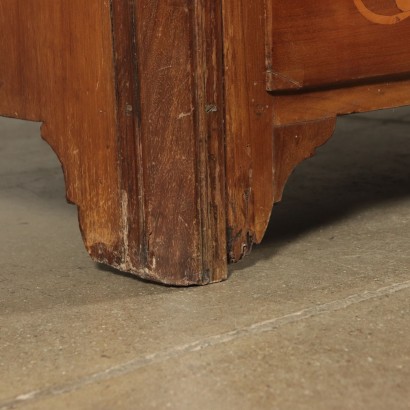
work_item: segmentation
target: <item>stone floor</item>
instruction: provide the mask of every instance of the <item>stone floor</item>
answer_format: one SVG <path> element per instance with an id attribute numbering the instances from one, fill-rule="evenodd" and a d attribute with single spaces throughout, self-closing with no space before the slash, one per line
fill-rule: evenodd
<path id="1" fill-rule="evenodd" d="M 0 119 L 0 409 L 235 409 L 410 409 L 410 108 L 341 118 L 335 138 L 316 157 L 300 166 L 288 184 L 283 203 L 275 207 L 266 240 L 244 262 L 232 267 L 230 280 L 221 284 L 200 288 L 176 289 L 143 282 L 95 264 L 89 259 L 82 246 L 75 207 L 65 204 L 62 171 L 51 149 L 39 138 L 39 124 Z"/>

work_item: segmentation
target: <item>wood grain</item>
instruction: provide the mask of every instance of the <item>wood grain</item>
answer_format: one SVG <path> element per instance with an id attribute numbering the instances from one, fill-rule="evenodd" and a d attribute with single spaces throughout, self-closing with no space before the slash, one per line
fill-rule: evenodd
<path id="1" fill-rule="evenodd" d="M 410 105 L 410 80 L 403 80 L 361 85 L 325 90 L 305 92 L 296 94 L 283 95 L 274 97 L 275 105 L 274 122 L 276 126 L 297 123 L 314 121 L 320 118 L 328 118 L 337 115 L 343 115 L 397 107 L 399 106 Z"/>
<path id="2" fill-rule="evenodd" d="M 124 245 L 122 227 L 122 201 L 118 189 L 119 171 L 117 161 L 116 110 L 112 66 L 111 16 L 108 2 L 99 1 L 87 2 L 76 0 L 68 2 L 49 0 L 1 0 L 0 8 L 0 113 L 7 116 L 43 122 L 42 135 L 54 149 L 63 166 L 68 200 L 78 205 L 80 223 L 86 247 L 98 260 L 111 264 L 121 264 Z"/>
<path id="3" fill-rule="evenodd" d="M 267 226 L 273 204 L 281 199 L 285 183 L 296 165 L 313 154 L 316 148 L 324 143 L 332 134 L 336 116 L 409 104 L 410 82 L 401 75 L 410 72 L 410 61 L 407 57 L 408 48 L 403 45 L 403 34 L 407 33 L 410 21 L 394 28 L 376 27 L 362 16 L 352 1 L 330 2 L 280 2 L 271 0 L 235 3 L 225 0 L 223 4 L 224 20 L 227 176 L 228 248 L 230 260 L 237 261 L 249 252 L 253 244 L 261 241 Z M 397 7 L 378 0 L 368 3 L 376 12 L 395 13 Z M 375 78 L 385 74 L 395 79 L 387 81 Z M 365 48 L 370 55 L 356 61 Z M 280 74 L 282 66 L 284 75 L 272 76 L 272 69 Z M 375 31 L 380 41 L 372 41 Z M 285 71 L 293 65 L 296 71 Z M 348 84 L 357 80 L 362 76 L 358 84 Z M 351 44 L 357 41 L 359 49 Z M 273 62 L 277 62 L 279 68 L 273 67 Z M 331 84 L 327 89 L 322 86 Z"/>
<path id="4" fill-rule="evenodd" d="M 377 15 L 392 16 L 397 12 L 403 18 L 384 24 L 357 6 L 357 0 L 326 2 L 255 0 L 251 2 L 227 0 L 96 0 L 91 2 L 52 0 L 1 0 L 0 5 L 0 115 L 43 122 L 42 135 L 54 149 L 63 166 L 68 200 L 78 206 L 80 225 L 86 247 L 93 259 L 148 280 L 174 285 L 201 285 L 227 279 L 227 262 L 237 262 L 262 240 L 274 203 L 281 200 L 286 182 L 296 166 L 330 138 L 338 115 L 410 104 L 410 50 L 402 43 L 410 31 L 407 0 L 387 5 L 383 0 L 363 0 L 363 5 Z"/>
<path id="5" fill-rule="evenodd" d="M 220 235 L 225 225 L 223 193 L 224 186 L 223 165 L 223 141 L 222 120 L 219 110 L 207 112 L 207 106 L 221 104 L 220 75 L 221 46 L 216 41 L 218 37 L 212 34 L 221 24 L 219 10 L 209 2 L 192 2 L 188 0 L 170 2 L 152 1 L 137 2 L 135 6 L 135 18 L 137 26 L 137 51 L 140 122 L 138 133 L 141 139 L 143 171 L 143 198 L 147 265 L 150 272 L 156 272 L 162 282 L 172 270 L 172 283 L 185 284 L 197 283 L 202 284 L 226 279 L 226 241 Z M 206 44 L 208 31 L 212 40 Z M 212 166 L 207 165 L 212 159 Z"/>
<path id="6" fill-rule="evenodd" d="M 223 114 L 222 93 L 222 38 L 216 34 L 222 25 L 220 9 L 211 2 L 176 1 L 172 2 L 151 1 L 137 2 L 123 0 L 83 2 L 78 0 L 68 2 L 49 0 L 5 0 L 0 3 L 0 115 L 43 122 L 42 134 L 56 152 L 64 168 L 68 199 L 78 206 L 81 229 L 87 249 L 95 260 L 148 279 L 175 285 L 203 284 L 227 278 L 225 230 Z"/>
<path id="7" fill-rule="evenodd" d="M 365 79 L 391 77 L 410 73 L 410 49 L 407 44 L 410 33 L 410 19 L 396 20 L 396 24 L 383 25 L 371 21 L 360 12 L 354 0 L 341 0 L 334 2 L 319 0 L 312 2 L 301 0 L 294 0 L 290 2 L 267 0 L 268 9 L 267 14 L 269 22 L 268 27 L 267 66 L 268 90 L 286 90 L 351 83 Z M 364 0 L 366 8 L 385 16 L 399 15 L 400 11 L 394 1 L 378 0 Z"/>
<path id="8" fill-rule="evenodd" d="M 333 133 L 336 125 L 336 116 L 318 121 L 314 121 L 289 125 L 280 127 L 275 127 L 274 132 L 274 143 L 273 154 L 275 167 L 274 180 L 274 196 L 275 202 L 281 201 L 286 183 L 289 177 L 296 167 L 303 161 L 313 156 L 317 148 L 326 143 Z"/>
<path id="9" fill-rule="evenodd" d="M 226 148 L 228 241 L 229 257 L 231 261 L 237 261 L 250 250 L 254 242 L 260 242 L 268 224 L 273 204 L 273 159 L 272 155 L 273 145 L 273 100 L 266 92 L 266 73 L 264 53 L 265 35 L 264 27 L 265 7 L 263 1 L 239 2 L 223 0 L 224 23 L 225 75 Z"/>

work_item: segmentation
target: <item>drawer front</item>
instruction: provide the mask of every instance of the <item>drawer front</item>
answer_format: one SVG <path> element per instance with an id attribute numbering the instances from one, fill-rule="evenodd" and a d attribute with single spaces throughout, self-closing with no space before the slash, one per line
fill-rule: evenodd
<path id="1" fill-rule="evenodd" d="M 410 0 L 266 0 L 267 14 L 267 90 L 272 91 L 334 86 L 373 79 L 393 77 L 401 78 L 410 75 Z"/>

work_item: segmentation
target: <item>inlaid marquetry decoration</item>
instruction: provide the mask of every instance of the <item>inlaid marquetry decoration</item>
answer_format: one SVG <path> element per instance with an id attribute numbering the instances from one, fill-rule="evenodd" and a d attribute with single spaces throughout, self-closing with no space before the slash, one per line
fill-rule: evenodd
<path id="1" fill-rule="evenodd" d="M 399 23 L 404 20 L 410 17 L 410 0 L 395 0 L 396 5 L 398 9 L 398 13 L 391 15 L 387 15 L 379 14 L 369 9 L 365 4 L 363 0 L 353 0 L 357 8 L 364 17 L 370 21 L 377 24 L 387 25 L 391 25 Z"/>

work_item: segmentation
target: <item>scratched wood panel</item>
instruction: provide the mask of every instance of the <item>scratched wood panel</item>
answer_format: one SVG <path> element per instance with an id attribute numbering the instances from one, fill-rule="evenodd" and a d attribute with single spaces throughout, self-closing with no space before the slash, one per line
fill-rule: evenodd
<path id="1" fill-rule="evenodd" d="M 297 0 L 290 1 L 268 0 L 267 5 L 268 32 L 267 61 L 267 88 L 272 91 L 334 85 L 368 79 L 399 76 L 407 76 L 410 72 L 410 2 L 389 0 L 341 0 L 337 1 L 319 0 L 315 1 Z"/>

